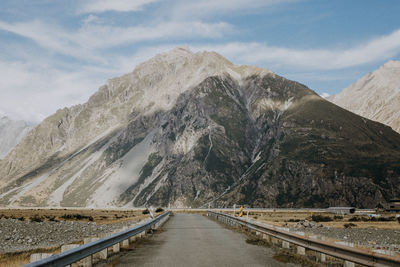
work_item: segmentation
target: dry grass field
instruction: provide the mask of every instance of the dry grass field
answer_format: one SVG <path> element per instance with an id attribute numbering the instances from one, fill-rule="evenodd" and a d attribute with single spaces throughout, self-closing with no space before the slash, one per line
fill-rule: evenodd
<path id="1" fill-rule="evenodd" d="M 127 210 L 120 210 L 80 209 L 66 209 L 62 208 L 58 209 L 39 209 L 33 208 L 31 209 L 0 209 L 0 219 L 5 218 L 5 219 L 10 218 L 28 221 L 80 221 L 87 222 L 92 221 L 101 224 L 108 224 L 133 220 L 141 220 L 150 216 L 147 214 L 142 214 L 143 209 Z"/>
<path id="2" fill-rule="evenodd" d="M 352 214 L 343 216 L 331 213 L 321 212 L 316 212 L 312 213 L 303 211 L 277 211 L 273 212 L 253 211 L 249 211 L 249 218 L 265 223 L 282 227 L 287 226 L 291 227 L 296 225 L 296 221 L 303 220 L 313 221 L 313 216 L 314 214 L 314 219 L 320 217 L 329 217 L 328 221 L 318 221 L 318 224 L 334 228 L 344 228 L 346 224 L 352 223 L 353 224 L 352 228 L 372 228 L 385 229 L 400 230 L 400 224 L 395 217 L 395 214 L 387 213 L 382 214 L 380 218 L 388 218 L 388 221 L 378 221 L 383 219 L 370 220 L 367 215 L 358 215 Z M 244 216 L 246 218 L 246 212 Z"/>
<path id="3" fill-rule="evenodd" d="M 38 249 L 30 251 L 24 252 L 12 253 L 0 254 L 0 267 L 16 267 L 24 265 L 29 263 L 30 259 L 30 255 L 34 253 L 49 253 L 56 254 L 61 252 L 61 248 L 50 248 L 48 249 Z"/>

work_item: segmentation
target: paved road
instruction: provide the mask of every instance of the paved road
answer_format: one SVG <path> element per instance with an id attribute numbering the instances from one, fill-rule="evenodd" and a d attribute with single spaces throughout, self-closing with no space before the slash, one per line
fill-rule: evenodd
<path id="1" fill-rule="evenodd" d="M 246 243 L 246 235 L 227 229 L 220 224 L 202 215 L 188 214 L 177 214 L 171 217 L 163 227 L 164 231 L 149 238 L 131 251 L 122 253 L 109 259 L 107 264 L 101 264 L 105 266 L 203 266 L 289 266 L 272 259 L 273 251 L 269 248 Z"/>

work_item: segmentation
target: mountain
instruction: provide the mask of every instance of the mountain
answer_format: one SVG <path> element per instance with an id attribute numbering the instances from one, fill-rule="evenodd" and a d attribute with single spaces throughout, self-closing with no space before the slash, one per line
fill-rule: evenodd
<path id="1" fill-rule="evenodd" d="M 0 118 L 0 160 L 4 158 L 8 153 L 29 131 L 32 127 L 27 124 L 26 122 L 22 121 L 18 121 L 10 120 L 8 117 L 4 116 Z"/>
<path id="2" fill-rule="evenodd" d="M 152 205 L 194 206 L 245 204 L 261 207 L 319 207 L 335 205 L 350 205 L 360 207 L 373 207 L 379 202 L 398 196 L 400 192 L 400 135 L 385 125 L 360 117 L 325 100 L 303 85 L 279 76 L 270 71 L 250 66 L 236 66 L 218 54 L 211 52 L 193 53 L 187 48 L 177 48 L 167 53 L 160 54 L 136 67 L 133 72 L 108 81 L 84 104 L 60 110 L 46 119 L 29 133 L 0 164 L 0 204 L 7 206 L 75 206 L 98 207 L 122 206 L 126 207 Z"/>
<path id="3" fill-rule="evenodd" d="M 330 96 L 327 99 L 336 104 L 361 116 L 383 123 L 392 127 L 395 131 L 400 132 L 400 61 L 389 61 L 376 71 L 369 73 L 354 83 L 337 95 Z"/>

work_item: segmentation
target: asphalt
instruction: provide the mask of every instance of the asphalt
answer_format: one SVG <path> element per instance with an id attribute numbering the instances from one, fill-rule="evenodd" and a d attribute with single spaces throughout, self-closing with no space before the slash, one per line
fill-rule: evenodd
<path id="1" fill-rule="evenodd" d="M 275 261 L 273 258 L 274 252 L 269 248 L 246 243 L 247 236 L 245 234 L 233 231 L 226 228 L 221 224 L 201 215 L 193 214 L 175 214 L 164 224 L 162 232 L 154 235 L 137 244 L 133 245 L 130 250 L 115 255 L 99 266 L 172 266 L 176 267 L 181 266 L 227 266 L 231 267 L 238 266 L 289 266 L 286 264 Z"/>

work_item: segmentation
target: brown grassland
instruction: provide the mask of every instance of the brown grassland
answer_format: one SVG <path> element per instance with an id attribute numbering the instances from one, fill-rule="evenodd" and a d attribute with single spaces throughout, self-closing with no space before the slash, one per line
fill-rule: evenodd
<path id="1" fill-rule="evenodd" d="M 318 222 L 318 224 L 334 228 L 344 228 L 344 225 L 353 222 L 357 225 L 352 228 L 370 228 L 387 229 L 400 230 L 400 224 L 397 219 L 392 219 L 396 214 L 386 213 L 382 213 L 381 217 L 387 218 L 391 218 L 391 221 L 377 221 L 369 220 L 367 215 L 359 215 L 351 214 L 342 216 L 337 214 L 322 212 L 316 212 L 312 213 L 303 211 L 277 211 L 273 212 L 267 211 L 249 211 L 249 218 L 265 223 L 281 227 L 286 226 L 290 227 L 296 225 L 296 220 L 307 220 L 312 221 L 312 215 L 317 216 L 329 217 L 333 220 L 325 222 L 323 221 Z M 362 218 L 366 221 L 353 221 L 354 217 L 358 218 Z M 244 219 L 246 216 L 245 212 Z"/>
<path id="2" fill-rule="evenodd" d="M 134 220 L 140 220 L 148 217 L 148 214 L 142 214 L 143 209 L 127 210 L 117 210 L 109 209 L 111 210 L 97 209 L 71 209 L 61 208 L 47 209 L 34 208 L 30 209 L 0 209 L 0 218 L 10 218 L 30 221 L 38 219 L 42 221 L 80 221 L 87 222 L 92 221 L 98 224 L 108 224 Z"/>

